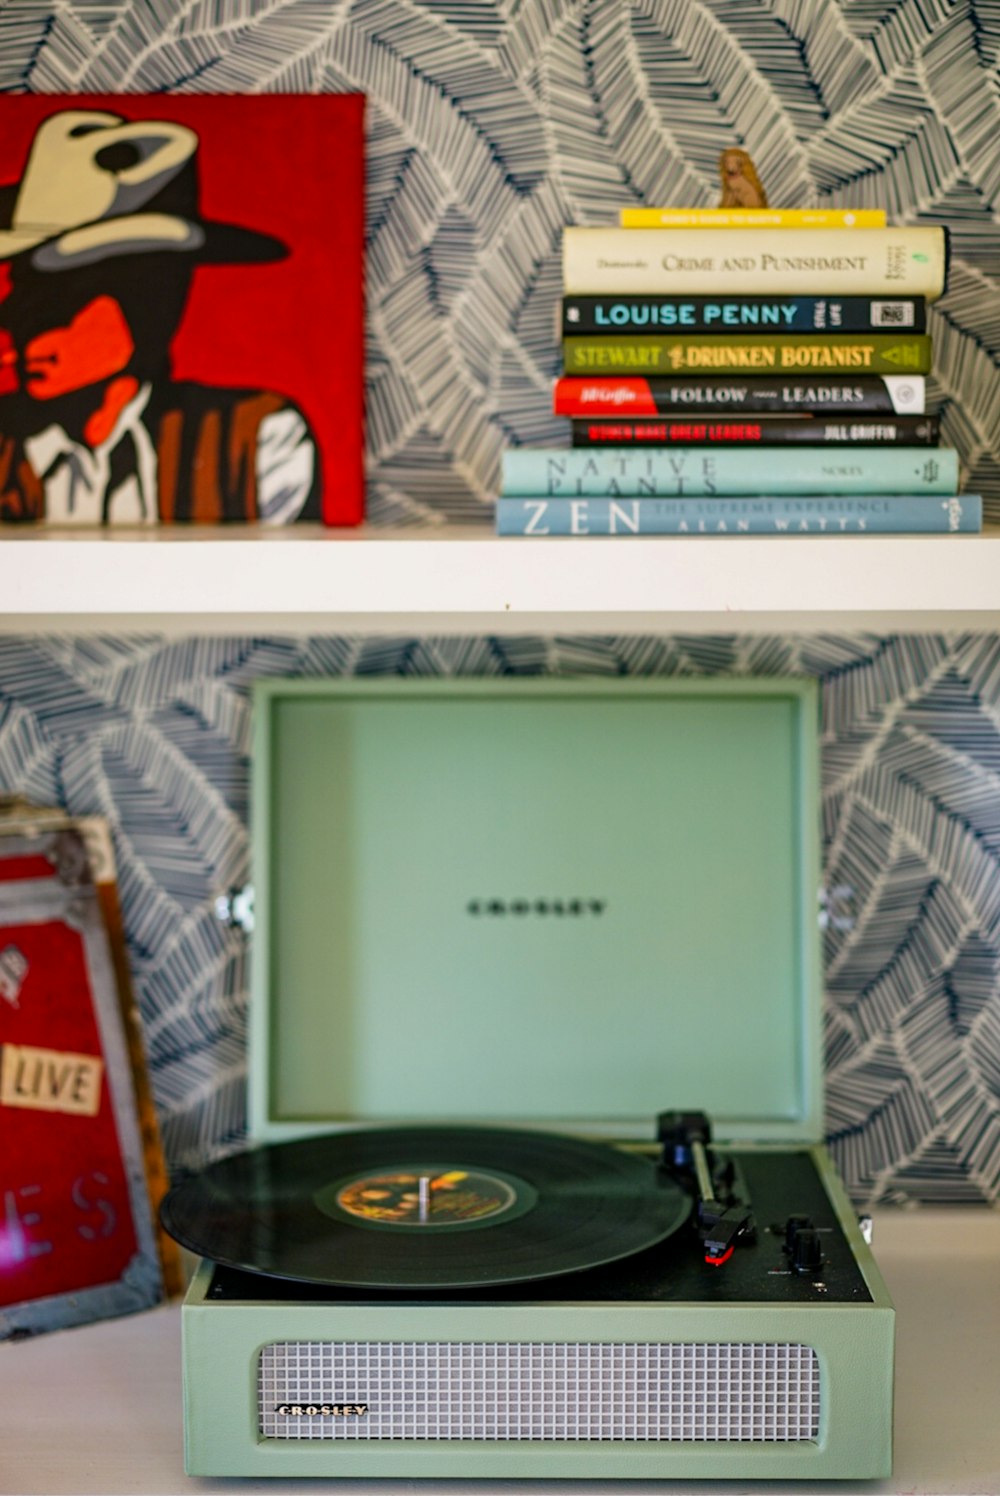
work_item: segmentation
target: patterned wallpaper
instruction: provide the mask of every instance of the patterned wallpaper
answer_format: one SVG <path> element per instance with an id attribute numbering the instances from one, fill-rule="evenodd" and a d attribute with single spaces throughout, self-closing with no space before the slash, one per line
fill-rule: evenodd
<path id="1" fill-rule="evenodd" d="M 566 440 L 565 424 L 549 414 L 562 225 L 610 222 L 623 203 L 717 201 L 716 160 L 724 144 L 746 146 L 776 203 L 886 206 L 895 221 L 949 223 L 955 251 L 949 291 L 932 313 L 934 403 L 992 517 L 1000 520 L 1000 154 L 1000 17 L 992 0 L 440 0 L 8 0 L 0 9 L 0 89 L 15 91 L 364 91 L 368 96 L 368 501 L 376 523 L 488 521 L 502 446 Z M 109 817 L 115 830 L 127 927 L 168 1151 L 175 1168 L 188 1168 L 239 1143 L 244 1123 L 246 939 L 214 921 L 212 896 L 247 875 L 248 683 L 259 675 L 806 672 L 822 678 L 824 698 L 823 806 L 827 886 L 850 889 L 826 934 L 827 1128 L 856 1200 L 1000 1201 L 1000 643 L 991 637 L 903 638 L 252 639 L 165 641 L 160 638 L 0 640 L 0 787 Z"/>
<path id="2" fill-rule="evenodd" d="M 750 150 L 773 204 L 879 206 L 899 223 L 946 222 L 954 233 L 950 289 L 933 311 L 934 407 L 941 411 L 943 438 L 964 456 L 967 489 L 985 494 L 991 516 L 1000 520 L 1000 153 L 1000 18 L 994 0 L 484 0 L 62 0 L 8 0 L 0 9 L 0 87 L 10 91 L 260 92 L 364 91 L 368 97 L 368 498 L 372 517 L 384 521 L 489 520 L 503 445 L 568 441 L 568 422 L 551 416 L 550 382 L 559 365 L 554 312 L 560 288 L 559 250 L 563 225 L 612 223 L 626 203 L 717 203 L 719 149 L 736 143 Z"/>
<path id="3" fill-rule="evenodd" d="M 259 639 L 0 639 L 0 783 L 42 802 L 108 816 L 114 829 L 126 925 L 167 1147 L 174 1167 L 191 1167 L 237 1144 L 244 1127 L 247 936 L 217 923 L 212 898 L 248 875 L 249 682 L 263 676 L 591 674 L 810 674 L 822 679 L 824 883 L 837 893 L 826 938 L 827 1133 L 857 1201 L 996 1201 L 1000 1191 L 1000 640 L 990 637 L 820 638 L 657 636 L 631 638 Z"/>

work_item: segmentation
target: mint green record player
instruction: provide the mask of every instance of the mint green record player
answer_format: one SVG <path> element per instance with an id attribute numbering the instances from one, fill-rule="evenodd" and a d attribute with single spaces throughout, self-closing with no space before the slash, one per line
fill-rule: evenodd
<path id="1" fill-rule="evenodd" d="M 254 1148 L 175 1188 L 164 1205 L 167 1226 L 204 1256 L 183 1307 L 186 1458 L 190 1474 L 289 1477 L 854 1479 L 886 1475 L 891 1465 L 894 1311 L 849 1201 L 822 1146 L 817 690 L 814 682 L 752 679 L 396 679 L 265 682 L 256 689 L 252 786 L 253 890 L 233 902 L 253 919 L 250 1116 Z"/>

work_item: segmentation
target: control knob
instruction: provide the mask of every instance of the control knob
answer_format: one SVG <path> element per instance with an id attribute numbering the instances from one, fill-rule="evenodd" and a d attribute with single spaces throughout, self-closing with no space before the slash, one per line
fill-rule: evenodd
<path id="1" fill-rule="evenodd" d="M 822 1267 L 824 1260 L 819 1233 L 810 1226 L 800 1228 L 795 1234 L 790 1253 L 792 1267 L 797 1273 L 806 1274 L 816 1272 Z"/>

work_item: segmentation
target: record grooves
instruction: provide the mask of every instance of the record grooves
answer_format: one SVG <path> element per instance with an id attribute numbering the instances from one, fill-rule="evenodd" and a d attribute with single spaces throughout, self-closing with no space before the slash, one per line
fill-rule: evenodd
<path id="1" fill-rule="evenodd" d="M 254 1149 L 215 1164 L 169 1191 L 160 1210 L 166 1230 L 184 1245 L 215 1262 L 255 1273 L 350 1288 L 426 1290 L 474 1288 L 553 1277 L 610 1263 L 665 1240 L 687 1219 L 692 1204 L 686 1192 L 648 1159 L 564 1135 L 491 1128 L 418 1126 L 347 1132 Z"/>

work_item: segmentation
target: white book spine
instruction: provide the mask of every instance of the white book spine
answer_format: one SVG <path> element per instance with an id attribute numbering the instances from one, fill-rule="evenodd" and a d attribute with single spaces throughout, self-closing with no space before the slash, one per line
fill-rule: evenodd
<path id="1" fill-rule="evenodd" d="M 936 299 L 944 289 L 947 266 L 947 231 L 938 226 L 843 230 L 749 229 L 744 230 L 589 228 L 571 226 L 563 230 L 564 291 L 572 295 L 626 294 L 630 293 L 742 295 L 783 294 L 869 295 L 887 293 Z"/>

